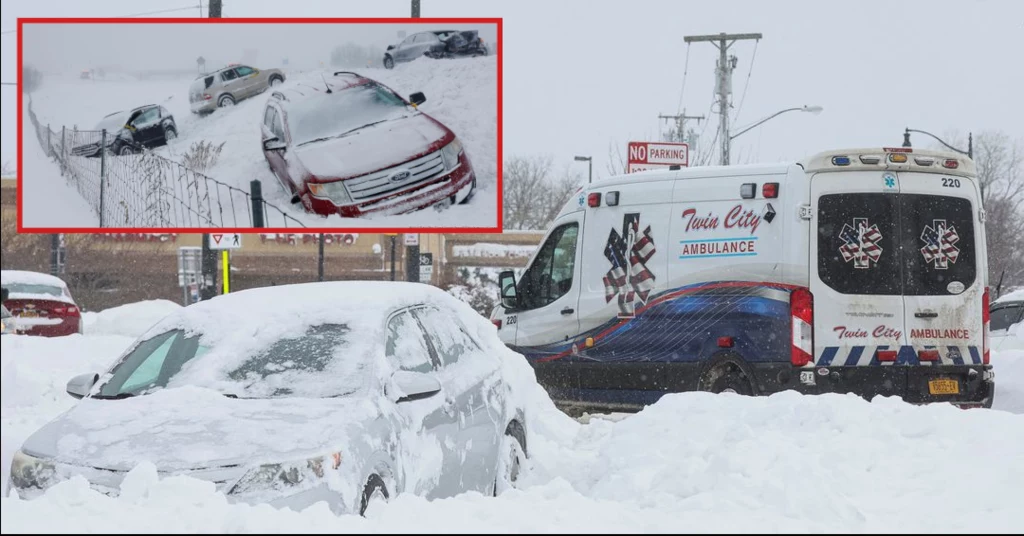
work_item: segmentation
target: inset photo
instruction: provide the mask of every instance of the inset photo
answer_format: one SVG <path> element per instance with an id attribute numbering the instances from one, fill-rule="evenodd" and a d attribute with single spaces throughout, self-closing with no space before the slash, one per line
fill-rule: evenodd
<path id="1" fill-rule="evenodd" d="M 162 231 L 289 229 L 449 232 L 501 232 L 501 102 L 500 19 L 127 19 L 18 19 L 19 98 L 19 232 Z"/>

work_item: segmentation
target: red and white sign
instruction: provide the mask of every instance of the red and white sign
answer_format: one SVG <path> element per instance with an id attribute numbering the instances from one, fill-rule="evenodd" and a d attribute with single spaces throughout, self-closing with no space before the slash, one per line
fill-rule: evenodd
<path id="1" fill-rule="evenodd" d="M 655 169 L 666 169 L 672 166 L 688 167 L 689 159 L 688 143 L 657 142 L 628 142 L 628 162 L 627 173 L 631 173 Z"/>
<path id="2" fill-rule="evenodd" d="M 209 234 L 209 245 L 210 249 L 224 250 L 225 249 L 241 249 L 242 243 L 241 234 L 234 233 L 236 234 Z"/>

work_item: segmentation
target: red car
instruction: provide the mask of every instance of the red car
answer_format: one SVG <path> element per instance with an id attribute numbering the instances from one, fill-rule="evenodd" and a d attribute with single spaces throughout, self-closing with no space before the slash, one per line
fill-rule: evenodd
<path id="1" fill-rule="evenodd" d="M 408 100 L 378 82 L 352 72 L 337 72 L 323 78 L 323 85 L 303 84 L 274 92 L 266 105 L 262 127 L 263 151 L 269 166 L 296 203 L 302 203 L 306 211 L 326 216 L 336 214 L 346 217 L 358 217 L 374 213 L 393 214 L 407 213 L 441 203 L 466 203 L 476 190 L 476 176 L 456 134 L 441 123 L 416 108 L 426 100 L 422 93 L 413 93 Z"/>
<path id="2" fill-rule="evenodd" d="M 0 285 L 3 289 L 3 304 L 15 318 L 19 333 L 51 337 L 82 333 L 82 324 L 81 311 L 73 299 L 65 282 L 54 276 L 35 272 L 4 270 L 0 272 Z"/>

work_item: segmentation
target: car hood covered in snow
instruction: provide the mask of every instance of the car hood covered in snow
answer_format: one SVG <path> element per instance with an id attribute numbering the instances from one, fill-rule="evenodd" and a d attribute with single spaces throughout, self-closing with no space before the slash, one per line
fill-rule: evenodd
<path id="1" fill-rule="evenodd" d="M 100 400 L 87 398 L 31 436 L 22 447 L 27 454 L 77 466 L 126 471 L 143 462 L 151 462 L 161 471 L 172 472 L 206 468 L 292 461 L 318 456 L 344 448 L 350 438 L 366 432 L 367 425 L 379 415 L 377 406 L 367 398 L 306 399 L 286 398 L 260 400 L 227 398 L 212 390 L 190 387 L 160 390 L 153 394 L 120 400 Z"/>
<path id="2" fill-rule="evenodd" d="M 313 176 L 322 179 L 354 177 L 395 166 L 441 148 L 454 139 L 455 134 L 426 114 L 417 114 L 367 127 L 342 137 L 297 147 L 295 152 L 305 169 Z"/>

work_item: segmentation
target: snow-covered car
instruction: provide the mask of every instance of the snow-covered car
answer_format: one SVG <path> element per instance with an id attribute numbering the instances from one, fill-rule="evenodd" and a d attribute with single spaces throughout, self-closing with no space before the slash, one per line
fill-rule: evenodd
<path id="1" fill-rule="evenodd" d="M 100 131 L 106 130 L 105 146 L 112 155 L 130 155 L 141 151 L 145 148 L 152 148 L 165 145 L 178 136 L 178 127 L 172 114 L 161 105 L 151 104 L 125 111 L 114 112 L 104 117 L 94 128 L 96 140 L 72 147 L 72 154 L 77 156 L 94 157 L 99 156 L 104 142 Z"/>
<path id="2" fill-rule="evenodd" d="M 19 331 L 25 334 L 52 337 L 82 333 L 83 327 L 81 312 L 65 282 L 57 277 L 42 273 L 13 270 L 2 270 L 0 274 L 0 284 L 6 292 L 6 298 L 2 303 L 12 314 Z"/>
<path id="3" fill-rule="evenodd" d="M 438 59 L 445 58 L 485 56 L 489 53 L 486 44 L 476 31 L 435 30 L 412 34 L 396 45 L 389 45 L 385 53 L 383 62 L 386 69 L 392 69 L 398 63 L 408 62 L 424 56 Z"/>
<path id="4" fill-rule="evenodd" d="M 56 483 L 80 474 L 101 492 L 115 496 L 128 471 L 140 463 L 151 462 L 162 475 L 187 475 L 212 482 L 233 502 L 262 503 L 299 509 L 323 500 L 336 513 L 363 513 L 372 502 L 407 492 L 438 499 L 471 490 L 497 494 L 515 484 L 527 453 L 525 410 L 514 400 L 513 380 L 506 376 L 494 330 L 467 305 L 437 288 L 425 284 L 382 282 L 327 282 L 253 289 L 220 296 L 182 309 L 162 319 L 127 350 L 106 373 L 76 376 L 67 385 L 68 394 L 82 398 L 74 407 L 33 434 L 13 456 L 10 485 L 23 498 L 34 498 Z"/>
<path id="5" fill-rule="evenodd" d="M 244 65 L 230 65 L 217 71 L 200 76 L 194 80 L 189 89 L 190 108 L 193 113 L 200 114 L 210 113 L 221 107 L 232 106 L 238 102 L 261 93 L 284 82 L 286 75 L 279 69 L 259 69 Z"/>
<path id="6" fill-rule="evenodd" d="M 992 302 L 990 309 L 990 340 L 991 348 L 998 351 L 1013 350 L 1024 350 L 1024 288 L 1004 295 Z"/>
<path id="7" fill-rule="evenodd" d="M 0 305 L 0 335 L 4 335 L 15 334 L 17 331 L 17 327 L 15 319 L 8 309 L 4 306 Z"/>
<path id="8" fill-rule="evenodd" d="M 358 217 L 370 214 L 401 214 L 436 205 L 466 203 L 476 189 L 476 176 L 469 159 L 455 133 L 417 107 L 427 99 L 422 93 L 413 93 L 407 100 L 386 86 L 353 72 L 340 71 L 323 78 L 324 88 L 301 86 L 275 91 L 265 107 L 262 128 L 263 151 L 269 166 L 295 203 L 301 202 L 306 211 L 325 216 L 335 214 L 345 217 Z"/>

